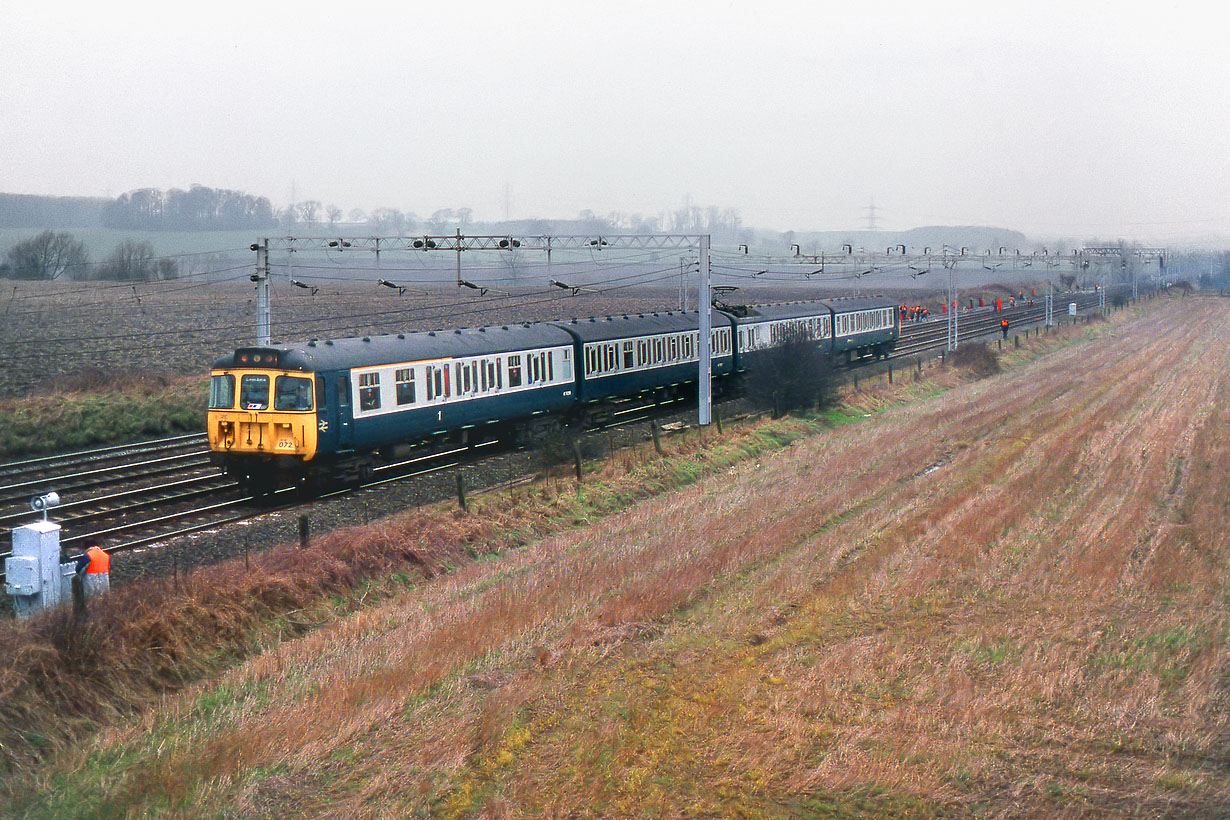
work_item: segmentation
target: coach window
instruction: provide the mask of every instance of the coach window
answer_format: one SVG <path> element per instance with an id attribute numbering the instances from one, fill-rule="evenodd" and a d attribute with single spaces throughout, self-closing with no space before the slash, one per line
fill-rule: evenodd
<path id="1" fill-rule="evenodd" d="M 426 379 L 428 400 L 447 398 L 450 392 L 449 387 L 449 370 L 447 366 L 427 367 Z"/>
<path id="2" fill-rule="evenodd" d="M 553 382 L 555 378 L 554 373 L 554 356 L 551 352 L 542 354 L 545 364 L 548 382 L 549 381 Z"/>
<path id="3" fill-rule="evenodd" d="M 351 404 L 351 387 L 349 379 L 347 375 L 341 375 L 338 379 L 338 399 L 339 407 L 349 407 Z"/>
<path id="4" fill-rule="evenodd" d="M 312 409 L 311 393 L 312 383 L 311 379 L 307 378 L 284 376 L 278 376 L 275 382 L 275 392 L 274 409 L 280 411 L 308 411 Z"/>
<path id="5" fill-rule="evenodd" d="M 464 363 L 455 363 L 455 381 L 459 397 L 472 392 L 473 382 L 472 378 L 473 374 L 470 366 Z"/>
<path id="6" fill-rule="evenodd" d="M 396 370 L 395 374 L 396 390 L 396 401 L 398 405 L 414 404 L 415 400 L 415 391 L 414 372 L 413 368 L 405 368 Z"/>
<path id="7" fill-rule="evenodd" d="M 361 411 L 366 411 L 379 409 L 381 405 L 380 396 L 380 374 L 375 372 L 359 374 L 359 407 Z"/>
<path id="8" fill-rule="evenodd" d="M 623 367 L 625 370 L 629 370 L 633 368 L 635 363 L 634 356 L 634 342 L 630 340 L 623 342 Z"/>
<path id="9" fill-rule="evenodd" d="M 324 410 L 327 406 L 327 398 L 325 386 L 325 380 L 323 376 L 317 376 L 315 384 L 316 388 L 316 405 L 318 410 Z"/>
<path id="10" fill-rule="evenodd" d="M 242 409 L 251 410 L 264 410 L 268 408 L 269 396 L 269 377 L 265 375 L 250 374 L 242 376 L 240 400 Z"/>
<path id="11" fill-rule="evenodd" d="M 210 394 L 209 409 L 233 409 L 235 400 L 235 380 L 233 375 L 212 375 L 210 383 Z"/>
<path id="12" fill-rule="evenodd" d="M 522 383 L 522 368 L 520 355 L 509 355 L 508 360 L 509 388 L 519 387 Z"/>

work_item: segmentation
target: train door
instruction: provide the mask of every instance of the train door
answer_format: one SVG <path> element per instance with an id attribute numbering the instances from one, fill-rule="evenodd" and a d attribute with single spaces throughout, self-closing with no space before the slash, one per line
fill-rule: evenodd
<path id="1" fill-rule="evenodd" d="M 352 449 L 354 445 L 354 423 L 352 411 L 351 390 L 351 381 L 349 371 L 343 371 L 331 377 L 336 397 L 337 439 L 337 449 L 340 451 Z"/>
<path id="2" fill-rule="evenodd" d="M 317 374 L 315 378 L 315 405 L 317 424 L 317 454 L 336 452 L 339 433 L 336 390 L 331 386 L 332 376 Z"/>

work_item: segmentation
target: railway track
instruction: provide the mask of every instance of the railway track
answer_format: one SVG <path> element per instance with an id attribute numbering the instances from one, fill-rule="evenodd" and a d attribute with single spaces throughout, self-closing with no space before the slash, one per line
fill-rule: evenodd
<path id="1" fill-rule="evenodd" d="M 66 555 L 83 550 L 89 542 L 98 541 L 114 554 L 302 505 L 305 498 L 294 488 L 284 488 L 259 497 L 241 492 L 237 483 L 209 464 L 203 436 L 188 436 L 173 440 L 162 440 L 0 465 L 0 497 L 6 500 L 0 508 L 0 537 L 11 543 L 10 530 L 37 519 L 29 504 L 31 496 L 54 490 L 64 499 L 51 513 L 63 529 L 61 543 Z M 316 502 L 473 463 L 506 446 L 495 440 L 431 452 L 374 468 L 372 479 L 360 485 L 331 490 L 311 497 Z M 678 398 L 656 403 L 624 402 L 608 421 L 587 432 L 600 432 L 645 421 L 682 403 Z M 184 446 L 186 452 L 170 457 L 164 450 Z M 0 554 L 0 560 L 10 554 L 6 548 Z"/>
<path id="2" fill-rule="evenodd" d="M 36 519 L 28 504 L 31 497 L 55 490 L 64 499 L 53 515 L 64 528 L 62 543 L 67 553 L 84 549 L 84 544 L 97 539 L 112 553 L 152 544 L 299 505 L 303 500 L 293 488 L 283 489 L 259 499 L 241 492 L 237 484 L 210 464 L 205 435 L 193 434 L 0 464 L 0 538 L 5 539 L 0 558 L 7 557 L 10 529 Z M 435 452 L 376 468 L 371 482 L 313 497 L 315 501 L 386 483 L 435 473 L 484 458 L 495 446 L 494 441 L 483 444 Z M 946 344 L 946 320 L 903 325 L 901 340 L 891 359 L 917 356 Z M 683 401 L 678 398 L 664 405 L 625 402 L 606 423 L 589 432 L 607 430 L 649 420 Z M 999 332 L 1000 314 L 986 310 L 963 313 L 959 321 L 960 340 L 968 341 Z M 1043 306 L 1013 308 L 1008 314 L 1015 330 L 1044 321 Z M 1064 304 L 1075 300 L 1082 314 L 1097 304 L 1097 295 L 1063 297 Z"/>
<path id="3" fill-rule="evenodd" d="M 991 306 L 961 312 L 958 317 L 958 342 L 978 340 L 1001 333 L 1000 320 L 1006 316 L 1010 322 L 1009 333 L 1019 333 L 1021 329 L 1041 325 L 1045 320 L 1045 305 L 1037 302 L 1032 306 L 1018 306 L 997 314 Z M 915 356 L 945 345 L 947 340 L 947 316 L 942 314 L 925 322 L 903 324 L 901 337 L 895 350 L 890 358 L 897 359 Z M 1076 302 L 1079 315 L 1087 315 L 1090 310 L 1097 308 L 1101 298 L 1096 294 L 1064 294 L 1055 300 L 1057 309 L 1063 302 L 1063 310 L 1055 310 L 1054 319 L 1066 321 L 1066 305 Z"/>

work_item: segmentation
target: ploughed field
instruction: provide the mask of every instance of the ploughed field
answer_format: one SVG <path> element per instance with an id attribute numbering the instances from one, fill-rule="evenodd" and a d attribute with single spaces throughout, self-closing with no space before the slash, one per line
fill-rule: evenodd
<path id="1" fill-rule="evenodd" d="M 867 416 L 543 542 L 461 568 L 266 653 L 151 710 L 144 719 L 95 739 L 45 775 L 47 791 L 65 785 L 118 813 L 171 808 L 186 816 L 761 817 L 838 816 L 1223 817 L 1230 813 L 1230 659 L 1227 655 L 1230 527 L 1230 302 L 1212 299 L 1160 300 L 1066 332 L 1072 341 L 1029 363 L 1031 340 L 1007 355 L 1021 363 L 998 375 L 962 385 L 953 373 L 911 386 L 908 378 L 851 397 Z M 89 782 L 91 766 L 123 760 Z"/>

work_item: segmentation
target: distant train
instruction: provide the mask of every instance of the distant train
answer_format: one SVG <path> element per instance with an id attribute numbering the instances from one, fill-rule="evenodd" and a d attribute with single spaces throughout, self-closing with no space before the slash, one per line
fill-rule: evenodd
<path id="1" fill-rule="evenodd" d="M 474 443 L 517 433 L 543 423 L 591 422 L 621 400 L 639 396 L 668 398 L 694 392 L 699 376 L 699 313 L 694 311 L 612 316 L 579 320 L 402 333 L 244 348 L 218 359 L 211 372 L 208 432 L 213 461 L 251 490 L 266 490 L 296 482 L 314 484 L 363 480 L 375 466 L 403 458 L 416 446 L 434 443 Z M 713 311 L 711 333 L 712 374 L 716 385 L 755 366 L 756 355 L 801 331 L 837 360 L 888 356 L 900 334 L 898 305 L 882 297 L 826 301 L 810 301 Z"/>

